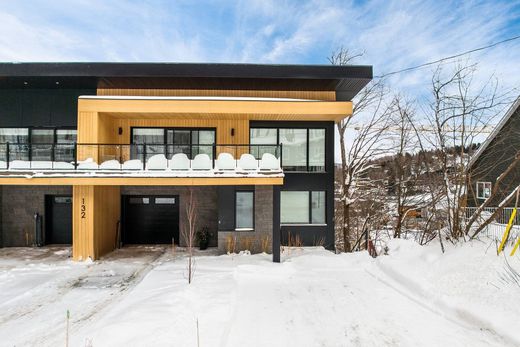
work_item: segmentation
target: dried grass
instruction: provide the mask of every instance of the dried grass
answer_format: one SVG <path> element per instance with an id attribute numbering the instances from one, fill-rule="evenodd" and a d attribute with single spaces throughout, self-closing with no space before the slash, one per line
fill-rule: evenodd
<path id="1" fill-rule="evenodd" d="M 228 254 L 236 253 L 237 238 L 233 235 L 227 235 L 226 238 L 226 250 Z"/>

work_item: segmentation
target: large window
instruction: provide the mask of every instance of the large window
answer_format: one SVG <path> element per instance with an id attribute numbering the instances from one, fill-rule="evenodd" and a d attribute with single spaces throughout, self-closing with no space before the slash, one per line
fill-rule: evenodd
<path id="1" fill-rule="evenodd" d="M 74 157 L 74 146 L 77 136 L 77 129 L 37 128 L 0 128 L 0 160 L 6 160 L 6 147 L 5 143 L 9 142 L 9 160 L 22 160 L 45 161 L 72 161 Z"/>
<path id="2" fill-rule="evenodd" d="M 235 221 L 235 229 L 254 229 L 254 192 L 250 191 L 237 191 L 235 198 L 235 208 L 236 212 Z"/>
<path id="3" fill-rule="evenodd" d="M 280 198 L 281 214 L 280 216 L 282 224 L 326 224 L 325 193 L 324 191 L 282 191 Z"/>
<path id="4" fill-rule="evenodd" d="M 164 154 L 169 158 L 178 153 L 185 153 L 188 157 L 193 158 L 198 154 L 203 153 L 208 154 L 212 159 L 213 155 L 213 147 L 216 137 L 214 129 L 201 129 L 179 128 L 175 129 L 167 128 L 132 128 L 132 144 L 146 144 L 146 148 L 143 146 L 137 146 L 134 150 L 134 157 L 141 158 L 139 157 L 146 149 L 147 158 L 156 154 Z"/>
<path id="5" fill-rule="evenodd" d="M 283 148 L 282 159 L 282 165 L 284 170 L 289 171 L 302 171 L 325 172 L 325 129 L 320 128 L 250 128 L 250 143 L 256 145 L 266 145 L 265 147 L 259 146 L 252 147 L 252 154 L 259 158 L 266 152 L 274 153 L 276 149 L 273 145 L 281 143 Z"/>

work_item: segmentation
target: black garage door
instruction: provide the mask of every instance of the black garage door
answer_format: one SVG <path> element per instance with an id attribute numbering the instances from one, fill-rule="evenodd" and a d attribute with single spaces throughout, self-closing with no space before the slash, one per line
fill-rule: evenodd
<path id="1" fill-rule="evenodd" d="M 123 243 L 128 244 L 170 244 L 173 238 L 178 245 L 179 235 L 179 201 L 178 196 L 123 196 Z"/>
<path id="2" fill-rule="evenodd" d="M 72 196 L 46 196 L 46 221 L 45 244 L 72 244 Z"/>

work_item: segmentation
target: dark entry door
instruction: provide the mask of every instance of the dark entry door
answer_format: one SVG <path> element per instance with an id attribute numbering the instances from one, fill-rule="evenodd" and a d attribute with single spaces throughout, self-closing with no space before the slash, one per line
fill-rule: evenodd
<path id="1" fill-rule="evenodd" d="M 72 244 L 72 196 L 46 196 L 46 225 L 45 244 Z"/>
<path id="2" fill-rule="evenodd" d="M 179 235 L 179 201 L 178 196 L 124 196 L 124 222 L 123 243 L 128 244 L 171 244 L 173 238 L 178 245 Z"/>

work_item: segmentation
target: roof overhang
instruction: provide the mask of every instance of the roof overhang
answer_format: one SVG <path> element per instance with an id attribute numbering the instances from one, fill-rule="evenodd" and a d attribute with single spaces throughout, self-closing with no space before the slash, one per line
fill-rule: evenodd
<path id="1" fill-rule="evenodd" d="M 331 65 L 290 65 L 187 63 L 0 63 L 0 88 L 130 88 L 229 89 L 288 90 L 309 90 L 336 91 L 337 100 L 346 101 L 351 100 L 373 77 L 372 66 L 352 65 L 341 66 Z"/>
<path id="2" fill-rule="evenodd" d="M 100 97 L 79 97 L 78 108 L 80 112 L 95 112 L 102 116 L 108 116 L 116 118 L 165 118 L 174 117 L 207 118 L 234 119 L 265 120 L 269 119 L 284 120 L 333 121 L 338 121 L 352 114 L 352 103 L 348 101 L 319 101 L 297 100 L 242 100 L 238 99 L 226 100 L 217 100 L 163 97 L 128 97 L 122 98 Z"/>

